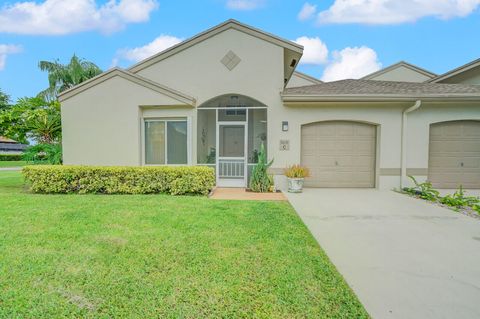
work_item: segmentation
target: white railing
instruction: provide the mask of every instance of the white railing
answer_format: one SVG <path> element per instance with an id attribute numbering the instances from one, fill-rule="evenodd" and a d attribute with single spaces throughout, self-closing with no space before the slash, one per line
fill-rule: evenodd
<path id="1" fill-rule="evenodd" d="M 218 168 L 219 172 L 218 173 L 220 178 L 244 178 L 245 174 L 245 158 L 219 158 Z"/>

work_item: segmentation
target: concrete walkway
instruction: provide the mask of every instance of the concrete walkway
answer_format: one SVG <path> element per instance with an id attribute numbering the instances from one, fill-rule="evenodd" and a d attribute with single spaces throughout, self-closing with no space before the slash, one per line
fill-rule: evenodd
<path id="1" fill-rule="evenodd" d="M 287 201 L 287 199 L 282 192 L 274 193 L 258 193 L 245 191 L 247 190 L 243 188 L 226 188 L 216 187 L 213 191 L 210 197 L 211 199 L 224 200 L 247 200 L 270 201 Z"/>
<path id="2" fill-rule="evenodd" d="M 288 199 L 337 268 L 343 275 L 373 318 L 457 318 L 480 318 L 480 221 L 431 204 L 390 191 L 351 189 L 307 189 L 303 194 L 287 194 Z"/>
<path id="3" fill-rule="evenodd" d="M 0 171 L 18 171 L 22 170 L 22 167 L 2 167 L 1 169 L 0 167 Z"/>

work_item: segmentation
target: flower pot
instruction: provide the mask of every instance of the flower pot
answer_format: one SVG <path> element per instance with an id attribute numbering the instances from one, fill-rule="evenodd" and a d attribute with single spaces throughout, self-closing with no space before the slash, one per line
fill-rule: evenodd
<path id="1" fill-rule="evenodd" d="M 303 189 L 304 182 L 304 178 L 288 178 L 288 192 L 293 193 L 301 193 Z"/>

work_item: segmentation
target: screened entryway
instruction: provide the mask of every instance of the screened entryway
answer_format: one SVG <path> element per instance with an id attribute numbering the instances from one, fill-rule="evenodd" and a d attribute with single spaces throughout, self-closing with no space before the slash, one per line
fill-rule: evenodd
<path id="1" fill-rule="evenodd" d="M 251 170 L 258 160 L 258 155 L 262 142 L 267 147 L 267 113 L 266 106 L 258 101 L 243 95 L 230 94 L 220 96 L 206 102 L 198 108 L 197 121 L 197 164 L 215 167 L 218 187 L 246 187 Z"/>

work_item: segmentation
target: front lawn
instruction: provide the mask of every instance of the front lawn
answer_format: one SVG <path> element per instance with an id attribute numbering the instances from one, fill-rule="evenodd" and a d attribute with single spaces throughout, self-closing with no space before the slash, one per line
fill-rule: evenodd
<path id="1" fill-rule="evenodd" d="M 114 317 L 119 318 L 232 318 L 236 317 L 283 318 L 364 318 L 368 316 L 358 300 L 312 237 L 288 203 L 270 202 L 215 201 L 202 197 L 175 197 L 164 195 L 38 195 L 25 192 L 20 172 L 0 171 L 0 318 Z"/>
<path id="2" fill-rule="evenodd" d="M 5 167 L 19 167 L 27 165 L 27 162 L 23 161 L 0 161 L 0 168 Z"/>

